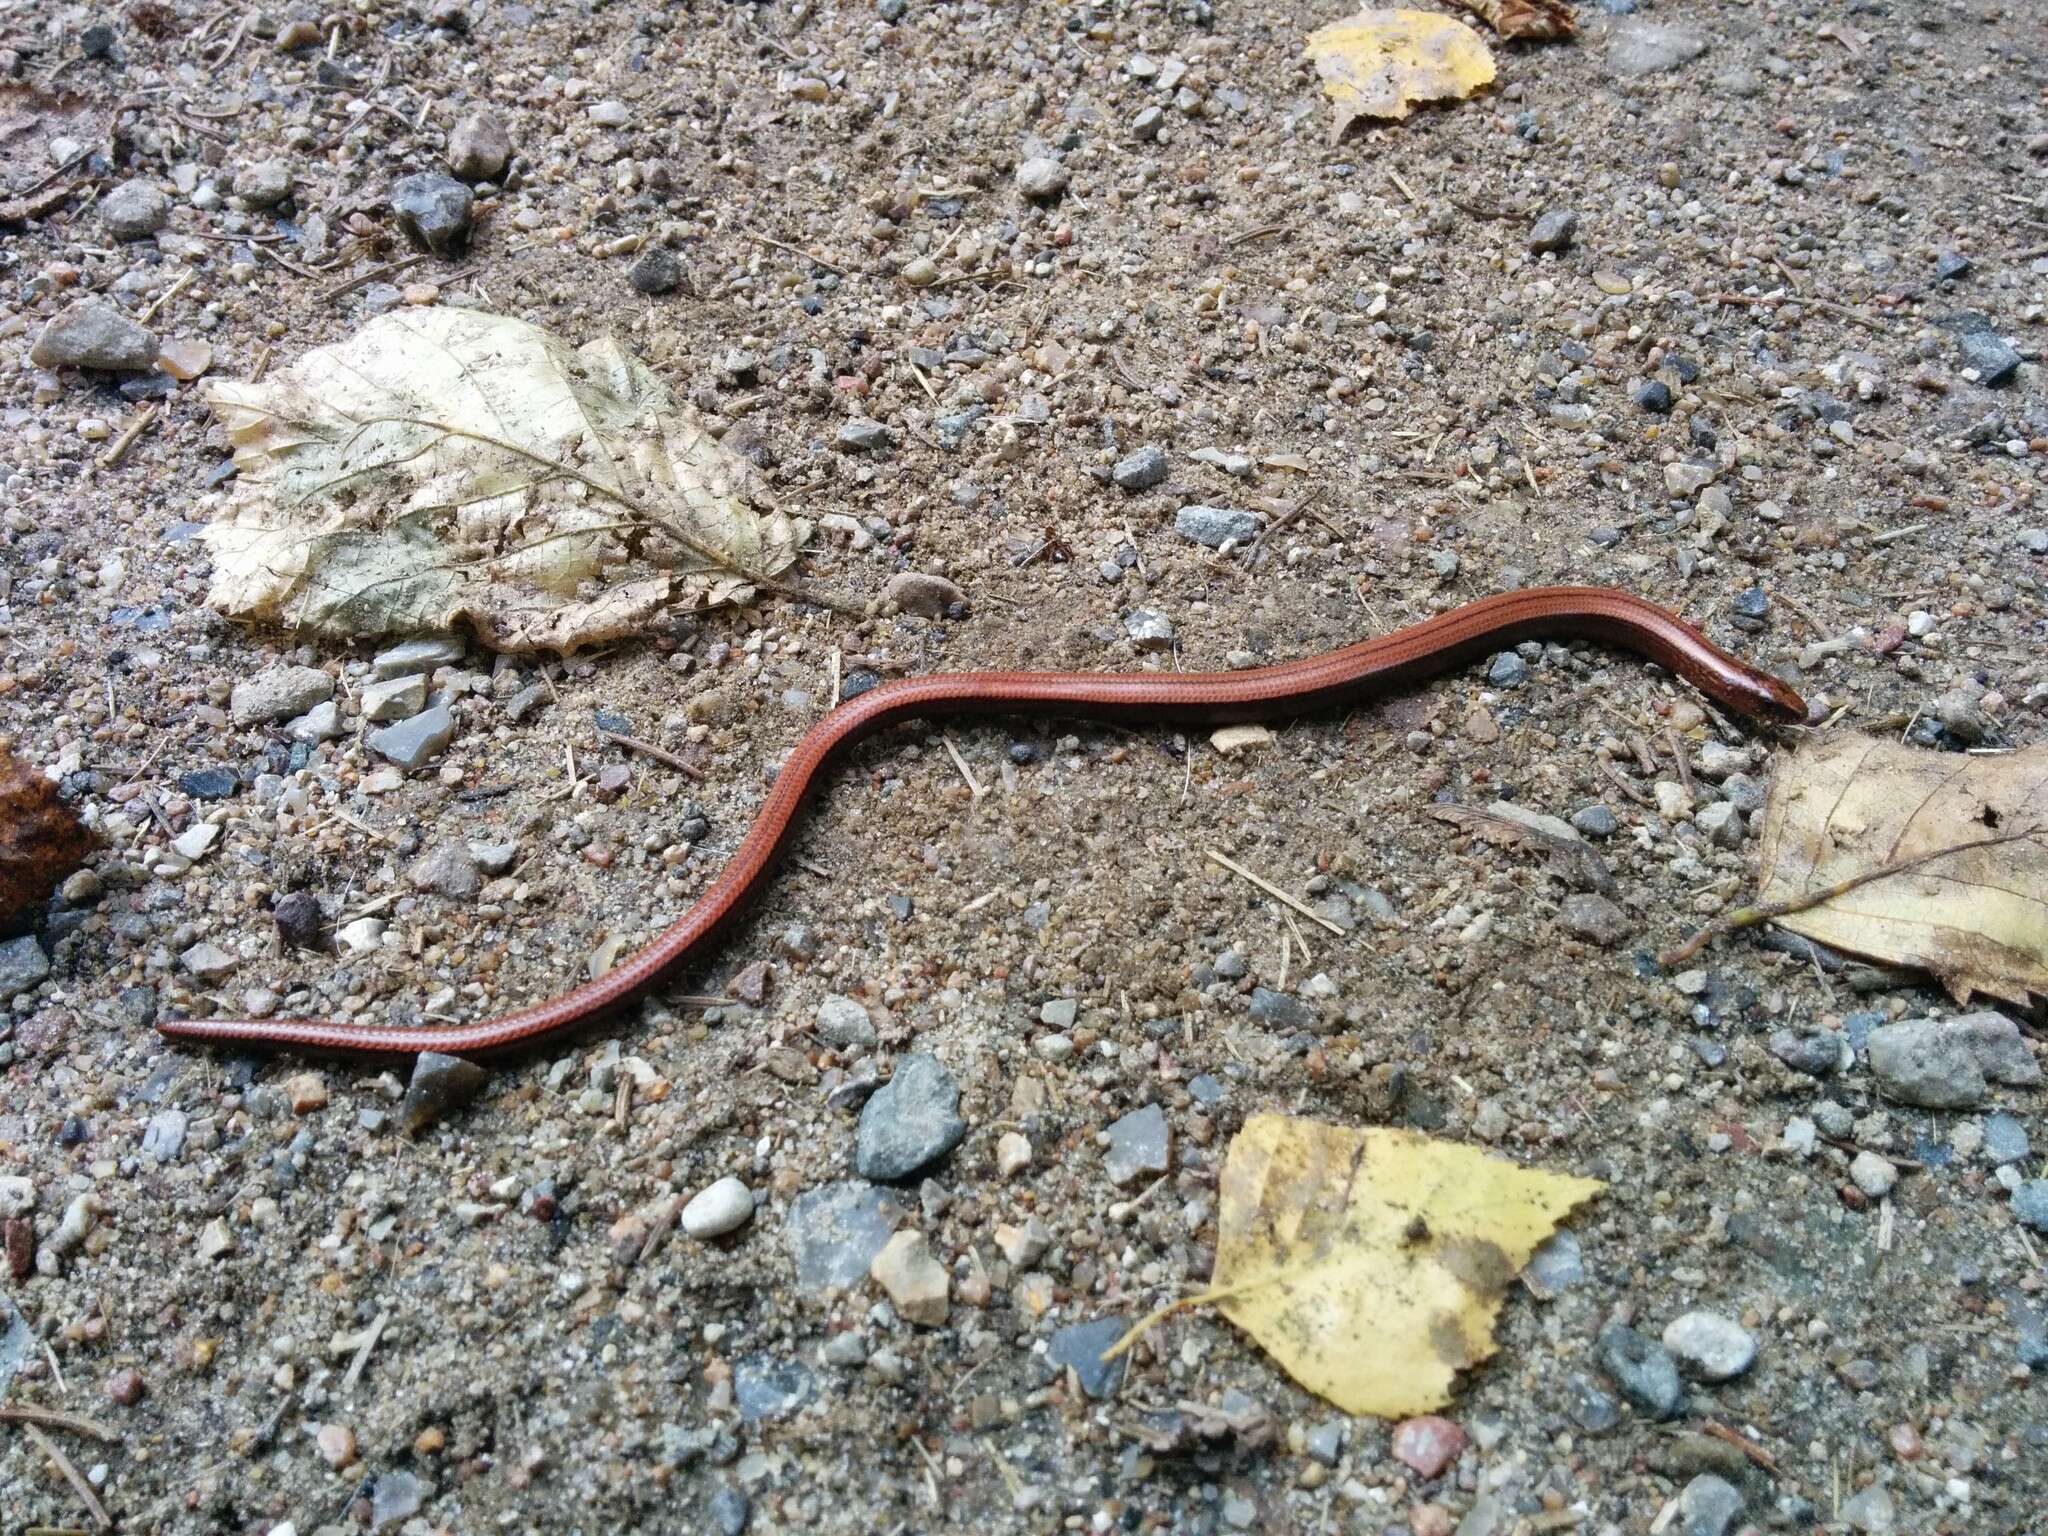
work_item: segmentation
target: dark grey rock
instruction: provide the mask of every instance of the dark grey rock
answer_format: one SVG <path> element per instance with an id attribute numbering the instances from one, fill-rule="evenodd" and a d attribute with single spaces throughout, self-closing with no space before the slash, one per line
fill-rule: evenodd
<path id="1" fill-rule="evenodd" d="M 293 178 L 290 166 L 283 160 L 273 158 L 243 165 L 235 174 L 232 185 L 233 194 L 253 209 L 271 209 L 283 203 L 292 196 Z"/>
<path id="2" fill-rule="evenodd" d="M 1609 948 L 1622 941 L 1631 930 L 1629 919 L 1621 907 L 1610 898 L 1593 892 L 1577 892 L 1566 897 L 1559 910 L 1559 921 L 1568 933 Z"/>
<path id="3" fill-rule="evenodd" d="M 1618 830 L 1618 822 L 1612 811 L 1605 805 L 1597 802 L 1581 808 L 1571 816 L 1570 823 L 1575 830 L 1588 837 L 1603 838 L 1611 836 Z"/>
<path id="4" fill-rule="evenodd" d="M 1516 688 L 1527 681 L 1530 669 L 1526 661 L 1513 651 L 1501 652 L 1494 657 L 1488 669 L 1487 678 L 1491 685 L 1501 688 Z"/>
<path id="5" fill-rule="evenodd" d="M 482 888 L 483 876 L 465 845 L 449 842 L 433 846 L 413 862 L 407 872 L 413 888 L 455 900 L 473 900 Z"/>
<path id="6" fill-rule="evenodd" d="M 113 304 L 99 298 L 78 299 L 47 322 L 30 352 L 30 361 L 43 368 L 71 367 L 101 371 L 153 369 L 159 352 L 158 337 Z"/>
<path id="7" fill-rule="evenodd" d="M 1126 633 L 1139 651 L 1157 651 L 1170 650 L 1175 643 L 1176 633 L 1173 624 L 1162 615 L 1150 610 L 1140 609 L 1127 614 L 1123 620 Z"/>
<path id="8" fill-rule="evenodd" d="M 948 450 L 957 450 L 962 446 L 972 425 L 989 412 L 985 404 L 974 404 L 954 414 L 937 418 L 935 425 L 938 438 L 942 447 Z"/>
<path id="9" fill-rule="evenodd" d="M 1794 1070 L 1816 1078 L 1831 1076 L 1844 1066 L 1845 1043 L 1838 1033 L 1828 1030 L 1799 1030 L 1781 1029 L 1770 1035 L 1769 1046 L 1772 1054 Z"/>
<path id="10" fill-rule="evenodd" d="M 415 1058 L 411 1078 L 399 1111 L 400 1123 L 408 1135 L 416 1135 L 439 1118 L 473 1099 L 491 1078 L 487 1069 L 463 1058 L 432 1051 L 422 1051 Z"/>
<path id="11" fill-rule="evenodd" d="M 1965 367 L 1975 370 L 1982 384 L 1995 387 L 2012 381 L 2023 359 L 2020 354 L 1998 331 L 1989 317 L 1979 312 L 1966 311 L 1954 315 L 1940 323 L 1955 335 Z"/>
<path id="12" fill-rule="evenodd" d="M 1947 1020 L 1947 1028 L 1963 1037 L 1988 1082 L 2018 1087 L 2039 1086 L 2043 1077 L 2041 1068 L 2017 1023 L 1992 1010 L 1981 1010 Z"/>
<path id="13" fill-rule="evenodd" d="M 1315 1033 L 1320 1027 L 1320 1022 L 1315 1012 L 1304 1003 L 1290 995 L 1261 986 L 1253 988 L 1250 1000 L 1250 1013 L 1254 1019 L 1272 1028 Z"/>
<path id="14" fill-rule="evenodd" d="M 888 450 L 894 440 L 890 429 L 882 423 L 866 418 L 853 418 L 842 424 L 835 437 L 836 445 L 843 450 L 853 452 L 876 452 Z"/>
<path id="15" fill-rule="evenodd" d="M 149 181 L 138 178 L 127 181 L 112 190 L 98 205 L 98 214 L 103 227 L 115 238 L 121 240 L 138 240 L 153 235 L 169 222 L 171 204 L 165 193 Z"/>
<path id="16" fill-rule="evenodd" d="M 439 173 L 417 173 L 400 178 L 392 188 L 391 204 L 400 227 L 416 243 L 440 258 L 459 256 L 468 247 L 472 226 L 474 195 L 467 183 Z"/>
<path id="17" fill-rule="evenodd" d="M 713 1525 L 721 1536 L 743 1536 L 750 1519 L 751 1507 L 747 1495 L 738 1488 L 720 1487 L 709 1499 L 709 1510 Z"/>
<path id="18" fill-rule="evenodd" d="M 652 245 L 644 249 L 628 271 L 628 281 L 636 291 L 650 297 L 664 295 L 677 289 L 682 283 L 683 274 L 681 265 L 674 253 L 664 246 Z"/>
<path id="19" fill-rule="evenodd" d="M 1620 1409 L 1615 1400 L 1584 1377 L 1574 1376 L 1567 1385 L 1567 1408 L 1573 1421 L 1587 1433 L 1598 1434 L 1613 1429 L 1620 1421 Z"/>
<path id="20" fill-rule="evenodd" d="M 191 771 L 180 775 L 178 780 L 179 788 L 186 794 L 197 800 L 216 800 L 230 798 L 240 791 L 239 777 L 231 770 L 223 768 L 209 768 Z"/>
<path id="21" fill-rule="evenodd" d="M 11 998 L 40 984 L 50 974 L 51 964 L 38 939 L 33 935 L 27 935 L 0 943 L 0 1000 Z"/>
<path id="22" fill-rule="evenodd" d="M 1200 505 L 1191 505 L 1180 508 L 1175 517 L 1175 529 L 1180 536 L 1212 548 L 1219 548 L 1227 542 L 1243 545 L 1257 536 L 1265 527 L 1265 518 L 1251 512 Z"/>
<path id="23" fill-rule="evenodd" d="M 2048 1179 L 2037 1178 L 2023 1182 L 2010 1198 L 2013 1217 L 2024 1225 L 2048 1234 Z"/>
<path id="24" fill-rule="evenodd" d="M 1122 1186 L 1137 1179 L 1166 1173 L 1170 1166 L 1170 1132 L 1162 1107 L 1155 1103 L 1126 1114 L 1111 1124 L 1106 1131 L 1109 1143 L 1104 1158 L 1105 1169 L 1112 1182 Z"/>
<path id="25" fill-rule="evenodd" d="M 1156 105 L 1148 105 L 1140 110 L 1132 120 L 1130 132 L 1137 141 L 1147 143 L 1156 141 L 1165 126 L 1165 111 Z"/>
<path id="26" fill-rule="evenodd" d="M 452 739 L 454 732 L 454 719 L 448 707 L 442 704 L 406 720 L 369 733 L 367 740 L 372 749 L 407 771 L 419 768 L 441 753 Z"/>
<path id="27" fill-rule="evenodd" d="M 863 1181 L 846 1180 L 808 1191 L 792 1200 L 782 1223 L 800 1287 L 809 1292 L 857 1286 L 865 1280 L 872 1262 L 899 1224 L 904 1212 L 891 1193 Z"/>
<path id="28" fill-rule="evenodd" d="M 1528 246 L 1533 253 L 1560 252 L 1569 249 L 1575 238 L 1578 222 L 1577 213 L 1570 210 L 1558 209 L 1547 211 L 1538 218 L 1529 231 Z"/>
<path id="29" fill-rule="evenodd" d="M 1156 486 L 1166 479 L 1169 468 L 1167 457 L 1162 450 L 1154 446 L 1146 446 L 1135 451 L 1117 462 L 1112 471 L 1112 478 L 1119 487 L 1129 491 L 1142 491 Z"/>
<path id="30" fill-rule="evenodd" d="M 903 1057 L 890 1081 L 874 1094 L 862 1111 L 857 1130 L 855 1166 L 863 1178 L 886 1181 L 908 1178 L 950 1152 L 964 1137 L 968 1127 L 959 1114 L 959 1087 L 935 1056 L 921 1052 Z"/>
<path id="31" fill-rule="evenodd" d="M 1129 1319 L 1113 1316 L 1089 1322 L 1072 1324 L 1056 1331 L 1049 1342 L 1047 1356 L 1054 1364 L 1074 1371 L 1087 1397 L 1100 1401 L 1115 1396 L 1122 1384 L 1127 1356 L 1121 1355 L 1108 1362 L 1101 1360 L 1102 1353 L 1116 1343 L 1129 1326 Z"/>
<path id="32" fill-rule="evenodd" d="M 1661 1346 L 1623 1324 L 1614 1323 L 1601 1330 L 1596 1343 L 1596 1358 L 1625 1398 L 1640 1411 L 1656 1419 L 1670 1418 L 1677 1412 L 1683 1393 L 1675 1360 Z"/>
<path id="33" fill-rule="evenodd" d="M 1661 415 L 1669 414 L 1673 407 L 1674 398 L 1669 387 L 1660 380 L 1646 380 L 1636 388 L 1633 395 L 1634 403 L 1641 409 L 1652 414 Z"/>
<path id="34" fill-rule="evenodd" d="M 1934 273 L 1936 282 L 1947 282 L 1957 280 L 1969 273 L 1973 265 L 1969 258 L 1953 251 L 1944 251 L 1937 256 Z"/>
<path id="35" fill-rule="evenodd" d="M 1533 1251 L 1521 1274 L 1524 1285 L 1539 1299 L 1550 1300 L 1583 1282 L 1586 1274 L 1580 1241 L 1568 1228 L 1556 1232 Z"/>
<path id="36" fill-rule="evenodd" d="M 319 899 L 308 891 L 294 891 L 279 897 L 273 907 L 272 915 L 280 938 L 289 949 L 319 950 L 325 947 L 325 918 Z"/>

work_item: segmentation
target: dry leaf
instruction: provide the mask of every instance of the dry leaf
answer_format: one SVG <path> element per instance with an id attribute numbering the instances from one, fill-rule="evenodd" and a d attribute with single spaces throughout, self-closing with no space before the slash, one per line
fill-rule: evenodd
<path id="1" fill-rule="evenodd" d="M 0 928 L 9 928 L 43 902 L 63 879 L 82 865 L 95 844 L 93 836 L 43 773 L 17 759 L 5 745 L 0 743 Z"/>
<path id="2" fill-rule="evenodd" d="M 1353 121 L 1361 117 L 1404 119 L 1416 103 L 1465 98 L 1495 78 L 1495 60 L 1475 30 L 1453 18 L 1436 13 L 1408 10 L 1367 10 L 1311 33 L 1306 47 L 1336 108 L 1332 140 L 1340 138 Z"/>
<path id="3" fill-rule="evenodd" d="M 2030 994 L 2048 993 L 2048 835 L 1965 848 L 2036 828 L 2048 834 L 2048 747 L 1994 755 L 1942 755 L 1862 735 L 1844 735 L 1801 749 L 1777 773 L 1761 840 L 1759 905 L 1793 901 L 1890 865 L 1926 858 L 1915 868 L 1862 883 L 1807 909 L 1774 919 L 1782 927 L 1847 952 L 1879 962 L 1923 967 L 1939 978 L 1960 1003 L 1979 992 L 2025 1007 Z"/>
<path id="4" fill-rule="evenodd" d="M 1484 19 L 1501 37 L 1517 40 L 1557 40 L 1570 38 L 1578 32 L 1576 20 L 1566 0 L 1455 0 L 1456 4 Z"/>
<path id="5" fill-rule="evenodd" d="M 216 563 L 208 603 L 233 617 L 277 621 L 347 639 L 469 626 L 499 650 L 569 650 L 645 631 L 664 608 L 741 601 L 792 562 L 806 530 L 763 504 L 749 467 L 710 438 L 649 371 L 609 338 L 574 349 L 542 329 L 504 316 L 440 307 L 389 313 L 263 383 L 216 380 L 205 391 L 236 449 L 238 499 L 205 530 Z"/>
<path id="6" fill-rule="evenodd" d="M 1528 1169 L 1464 1146 L 1401 1130 L 1352 1128 L 1268 1113 L 1250 1118 L 1231 1144 L 1220 1182 L 1217 1253 L 1211 1288 L 1146 1318 L 1117 1348 L 1178 1306 L 1212 1304 L 1259 1341 L 1299 1383 L 1350 1413 L 1403 1418 L 1447 1405 L 1456 1374 L 1494 1354 L 1493 1321 L 1509 1283 L 1564 1215 L 1605 1187 L 1594 1180 Z"/>

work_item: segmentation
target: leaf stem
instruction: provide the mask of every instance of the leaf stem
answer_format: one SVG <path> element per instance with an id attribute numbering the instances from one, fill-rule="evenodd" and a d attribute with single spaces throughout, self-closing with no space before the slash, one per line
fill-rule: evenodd
<path id="1" fill-rule="evenodd" d="M 1934 861 L 1957 854 L 2034 838 L 2044 829 L 2032 826 L 2023 830 L 1949 846 L 1903 860 L 1874 867 L 1826 887 L 1787 900 L 1743 906 L 1717 917 L 1680 945 L 1657 954 L 1658 964 L 1668 967 L 1689 960 L 1714 939 L 1728 933 L 1813 908 L 1874 881 L 1905 873 Z"/>

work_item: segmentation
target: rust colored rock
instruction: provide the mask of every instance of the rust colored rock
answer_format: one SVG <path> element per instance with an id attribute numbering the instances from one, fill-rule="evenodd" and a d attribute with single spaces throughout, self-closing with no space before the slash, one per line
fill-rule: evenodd
<path id="1" fill-rule="evenodd" d="M 40 771 L 16 758 L 5 745 L 0 745 L 0 928 L 11 928 L 41 904 L 64 878 L 82 866 L 95 841 L 71 808 L 58 797 L 55 787 Z"/>
<path id="2" fill-rule="evenodd" d="M 29 1218 L 13 1216 L 0 1223 L 0 1246 L 3 1246 L 11 1278 L 18 1281 L 26 1278 L 32 1269 L 34 1243 L 33 1228 Z"/>

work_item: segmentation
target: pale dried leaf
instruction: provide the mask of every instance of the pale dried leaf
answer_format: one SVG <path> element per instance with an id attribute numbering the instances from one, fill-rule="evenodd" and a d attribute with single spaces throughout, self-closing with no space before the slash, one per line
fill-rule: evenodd
<path id="1" fill-rule="evenodd" d="M 1493 1322 L 1511 1281 L 1565 1215 L 1605 1187 L 1595 1180 L 1528 1169 L 1468 1147 L 1402 1130 L 1353 1128 L 1275 1114 L 1253 1115 L 1232 1142 L 1219 1184 L 1218 1242 L 1211 1288 L 1179 1305 L 1213 1304 L 1272 1354 L 1296 1381 L 1350 1413 L 1402 1418 L 1448 1404 L 1457 1374 L 1494 1354 Z"/>
<path id="2" fill-rule="evenodd" d="M 208 603 L 233 617 L 277 621 L 335 637 L 365 638 L 469 623 L 487 643 L 508 650 L 569 649 L 646 631 L 666 607 L 740 601 L 793 562 L 807 530 L 767 505 L 750 467 L 716 443 L 649 370 L 610 337 L 576 348 L 523 321 L 463 309 L 431 308 L 380 315 L 342 344 L 315 350 L 261 384 L 218 379 L 206 391 L 236 450 L 238 497 L 205 531 L 216 563 Z"/>
<path id="3" fill-rule="evenodd" d="M 1332 139 L 1338 139 L 1357 118 L 1398 119 L 1406 117 L 1416 103 L 1465 98 L 1495 78 L 1494 58 L 1479 35 L 1463 22 L 1438 13 L 1409 10 L 1364 10 L 1345 20 L 1324 27 L 1309 35 L 1307 50 L 1335 107 Z"/>
<path id="4" fill-rule="evenodd" d="M 2048 747 L 1988 756 L 1935 753 L 1852 733 L 1802 748 L 1777 773 L 1761 840 L 1759 905 L 1790 902 L 1879 868 L 1950 849 L 1960 849 L 1907 871 L 1866 882 L 1815 906 L 1774 919 L 1779 925 L 1819 942 L 1878 962 L 1922 967 L 1940 979 L 1960 1002 L 1979 992 L 2024 1007 L 2030 996 L 2048 992 Z M 1960 846 L 2033 827 L 2045 836 L 1971 849 Z"/>

